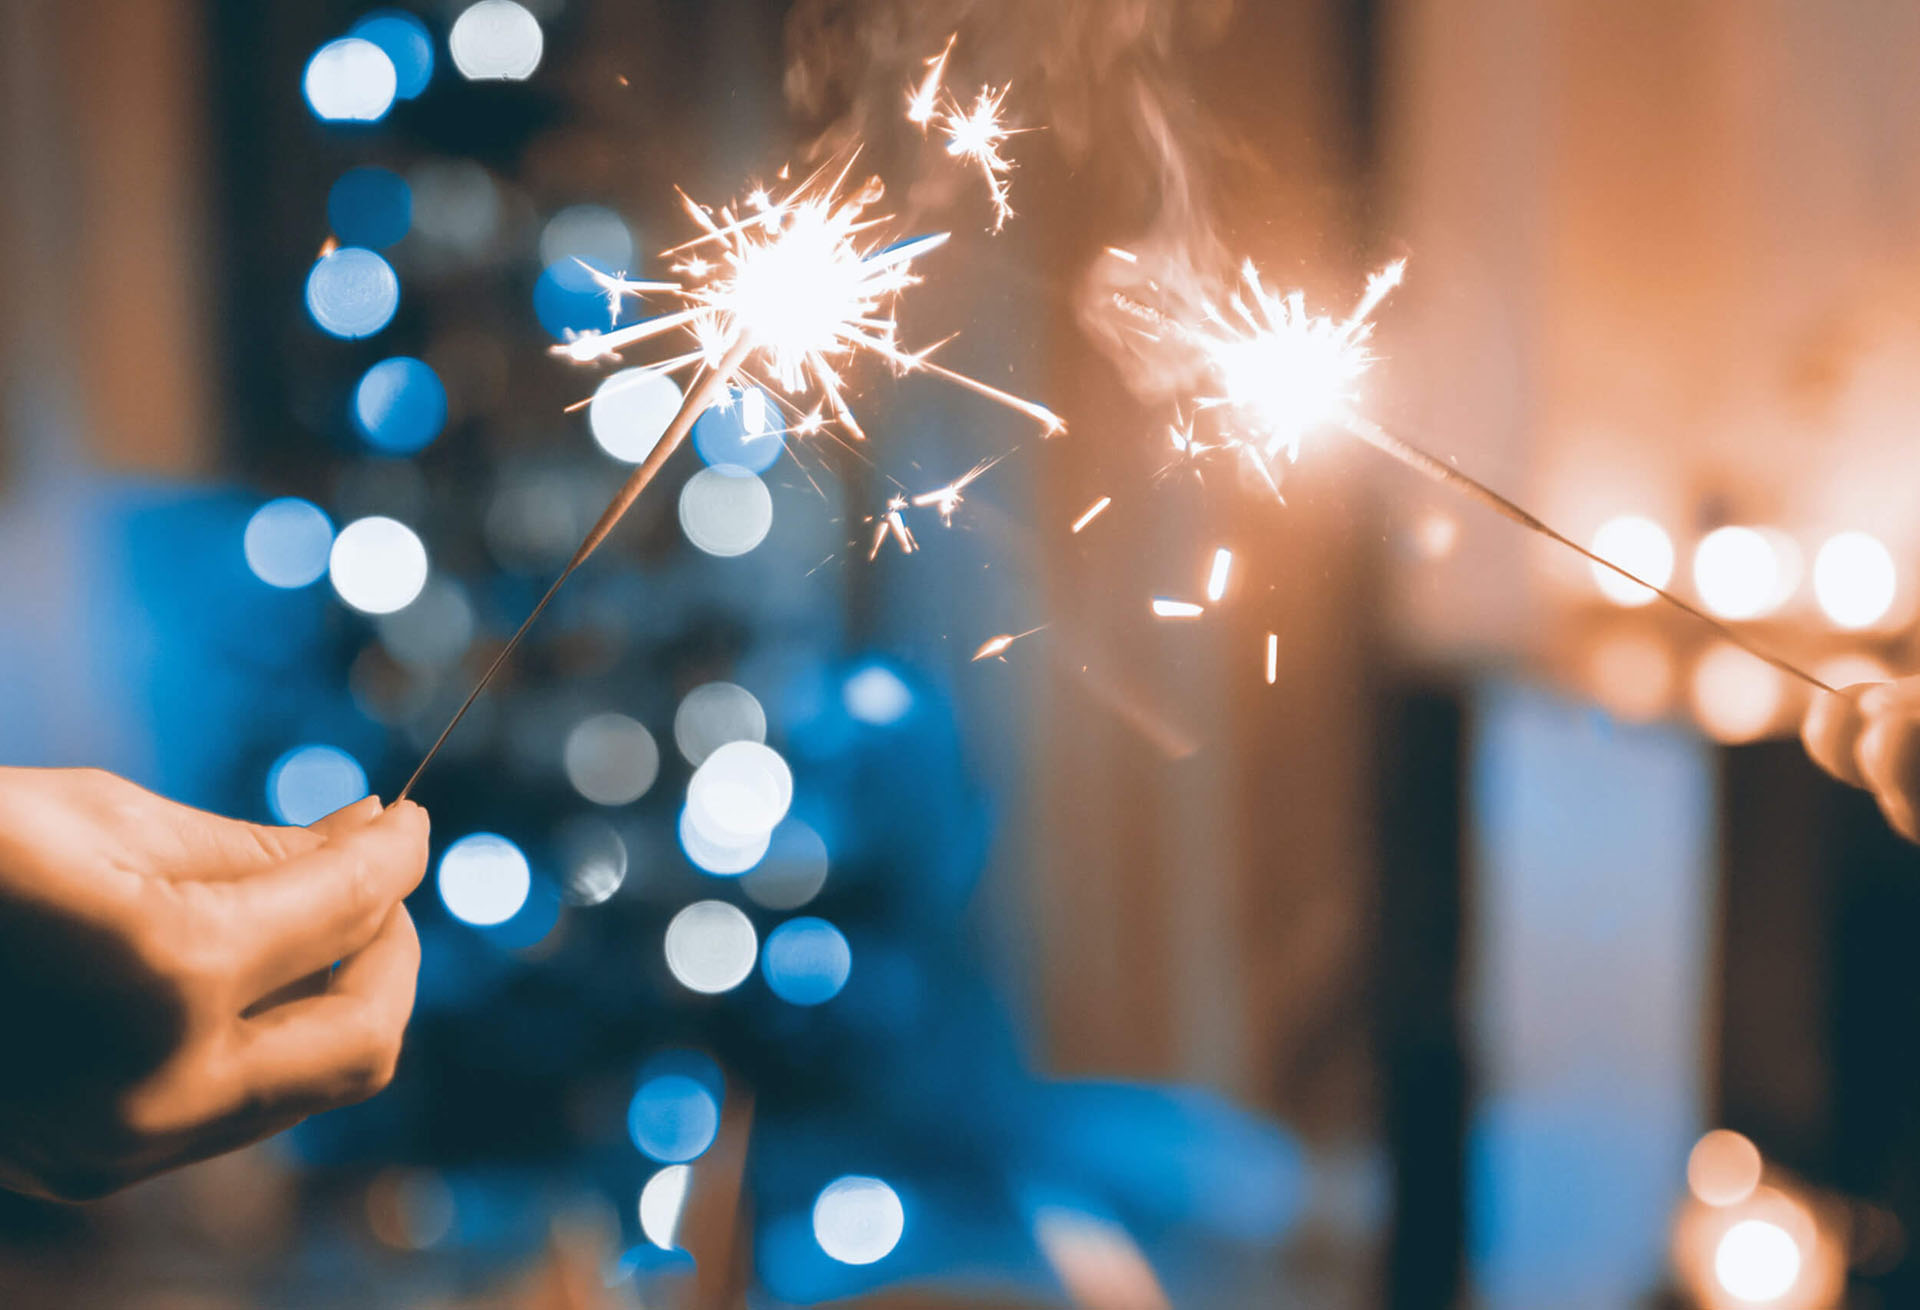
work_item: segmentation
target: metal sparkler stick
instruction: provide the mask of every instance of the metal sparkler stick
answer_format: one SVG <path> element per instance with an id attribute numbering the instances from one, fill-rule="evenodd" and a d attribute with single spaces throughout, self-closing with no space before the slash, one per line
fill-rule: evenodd
<path id="1" fill-rule="evenodd" d="M 712 403 L 752 351 L 752 342 L 742 334 L 718 363 L 692 388 L 646 459 L 634 470 L 585 537 L 570 560 L 495 657 L 418 764 L 395 800 L 406 800 L 432 760 L 566 582 L 602 544 L 686 438 L 696 420 Z"/>
<path id="2" fill-rule="evenodd" d="M 1339 419 L 1339 425 L 1353 436 L 1415 471 L 1464 495 L 1517 524 L 1579 554 L 1583 558 L 1649 590 L 1661 600 L 1705 624 L 1733 644 L 1788 675 L 1824 693 L 1835 694 L 1835 687 L 1790 661 L 1755 645 L 1737 630 L 1665 588 L 1659 587 L 1562 533 L 1488 486 L 1359 415 L 1348 414 Z"/>

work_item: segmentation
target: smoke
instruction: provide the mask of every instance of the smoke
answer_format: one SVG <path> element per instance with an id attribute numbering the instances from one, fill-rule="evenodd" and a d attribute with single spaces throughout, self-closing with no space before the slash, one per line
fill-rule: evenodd
<path id="1" fill-rule="evenodd" d="M 1230 282 L 1232 264 L 1217 233 L 1215 180 L 1246 158 L 1209 116 L 1182 72 L 1182 58 L 1218 40 L 1226 30 L 1236 0 L 801 0 L 789 17 L 786 93 L 795 111 L 821 127 L 817 146 L 824 151 L 888 140 L 901 132 L 907 91 L 956 32 L 947 85 L 968 96 L 983 83 L 1013 84 L 1010 106 L 1019 121 L 1045 130 L 1018 140 L 1015 207 L 1039 170 L 1068 170 L 1071 186 L 1049 179 L 1048 197 L 1084 207 L 1088 263 L 1074 290 L 1079 322 L 1144 399 L 1160 400 L 1190 387 L 1191 363 L 1155 344 L 1141 304 L 1184 319 L 1213 288 Z M 953 200 L 967 179 L 950 170 L 930 170 L 914 182 L 914 201 L 933 209 Z M 1130 259 L 1100 253 L 1106 244 L 1124 248 Z"/>

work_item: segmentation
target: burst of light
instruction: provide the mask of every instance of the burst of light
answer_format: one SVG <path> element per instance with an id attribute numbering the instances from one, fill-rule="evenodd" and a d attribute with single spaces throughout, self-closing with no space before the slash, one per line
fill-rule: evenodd
<path id="1" fill-rule="evenodd" d="M 764 541 L 772 527 L 773 509 L 771 494 L 762 480 L 750 470 L 730 465 L 720 465 L 701 469 L 684 484 L 679 501 L 679 520 L 687 539 L 703 552 L 718 557 L 735 557 L 749 553 Z"/>
<path id="2" fill-rule="evenodd" d="M 670 1251 L 675 1246 L 681 1217 L 692 1178 L 692 1168 L 685 1163 L 664 1166 L 652 1176 L 642 1189 L 638 1202 L 638 1215 L 643 1234 L 656 1246 Z"/>
<path id="3" fill-rule="evenodd" d="M 310 58 L 303 76 L 303 93 L 315 117 L 331 122 L 374 122 L 384 117 L 396 99 L 397 75 L 393 61 L 379 45 L 361 37 L 351 36 L 327 42 Z"/>
<path id="4" fill-rule="evenodd" d="M 442 855 L 438 868 L 437 887 L 444 905 L 455 918 L 475 927 L 490 927 L 506 923 L 525 906 L 532 886 L 529 863 L 519 847 L 505 837 L 489 833 L 474 833 L 453 842 Z"/>
<path id="5" fill-rule="evenodd" d="M 567 779 L 581 796 L 597 805 L 623 806 L 641 798 L 651 787 L 659 771 L 659 750 L 651 734 L 641 723 L 618 713 L 604 713 L 584 719 L 569 732 L 564 745 L 563 760 Z"/>
<path id="6" fill-rule="evenodd" d="M 720 1103 L 715 1091 L 689 1072 L 661 1072 L 643 1078 L 629 1105 L 628 1124 L 630 1138 L 643 1154 L 665 1164 L 684 1164 L 701 1156 L 711 1145 L 717 1135 L 720 1121 Z"/>
<path id="7" fill-rule="evenodd" d="M 994 212 L 994 231 L 1001 231 L 1013 212 L 1010 201 L 1010 178 L 1012 163 L 1001 153 L 1004 143 L 1023 129 L 1008 128 L 999 117 L 1010 86 L 982 88 L 971 105 L 963 107 L 956 101 L 950 101 L 939 117 L 940 126 L 947 138 L 948 155 L 978 168 L 987 184 Z"/>
<path id="8" fill-rule="evenodd" d="M 467 80 L 525 80 L 537 69 L 543 53 L 544 37 L 538 19 L 516 0 L 480 0 L 459 14 L 448 34 L 448 47 L 457 68 Z"/>
<path id="9" fill-rule="evenodd" d="M 879 1179 L 852 1174 L 827 1184 L 813 1202 L 813 1239 L 820 1244 L 820 1249 L 842 1264 L 869 1265 L 886 1258 L 898 1244 L 907 1226 L 907 1208 L 900 1204 L 900 1194 Z"/>
<path id="10" fill-rule="evenodd" d="M 392 266 L 380 255 L 363 247 L 346 246 L 327 251 L 315 262 L 306 282 L 305 301 L 313 321 L 327 334 L 344 339 L 359 339 L 379 333 L 391 320 L 399 305 L 400 285 Z"/>
<path id="11" fill-rule="evenodd" d="M 1396 261 L 1370 277 L 1365 294 L 1352 313 L 1343 320 L 1307 313 L 1302 292 L 1283 294 L 1267 289 L 1251 261 L 1243 266 L 1241 285 L 1224 309 L 1208 306 L 1199 325 L 1175 329 L 1200 349 L 1219 385 L 1219 393 L 1199 398 L 1201 408 L 1222 409 L 1248 427 L 1232 444 L 1261 458 L 1263 467 L 1282 454 L 1296 459 L 1302 441 L 1314 432 L 1340 422 L 1357 398 L 1359 382 L 1375 360 L 1369 348 L 1373 312 L 1404 277 L 1404 261 Z M 1176 435 L 1176 447 L 1186 454 L 1192 442 L 1182 445 Z"/>
<path id="12" fill-rule="evenodd" d="M 904 717 L 912 707 L 913 693 L 897 674 L 883 665 L 871 664 L 850 675 L 842 687 L 842 701 L 847 711 L 853 718 L 874 726 L 890 726 Z"/>
<path id="13" fill-rule="evenodd" d="M 1224 597 L 1230 577 L 1233 560 L 1232 552 L 1225 548 L 1217 548 L 1213 557 L 1206 586 L 1206 595 L 1209 602 L 1218 602 Z"/>
<path id="14" fill-rule="evenodd" d="M 1865 532 L 1849 531 L 1833 536 L 1822 545 L 1816 557 L 1813 575 L 1814 593 L 1821 608 L 1836 626 L 1850 630 L 1870 627 L 1882 620 L 1892 608 L 1898 590 L 1898 574 L 1892 555 L 1883 543 Z"/>
<path id="15" fill-rule="evenodd" d="M 1722 618 L 1740 620 L 1759 618 L 1774 609 L 1781 598 L 1782 563 L 1776 549 L 1765 533 L 1751 527 L 1725 526 L 1710 533 L 1696 546 L 1693 563 L 1693 575 L 1696 588 L 1706 607 Z"/>
<path id="16" fill-rule="evenodd" d="M 765 839 L 785 816 L 793 795 L 793 778 L 789 766 L 775 750 L 759 742 L 735 740 L 716 748 L 697 769 L 688 785 L 687 806 L 701 835 L 730 846 Z"/>
<path id="17" fill-rule="evenodd" d="M 1708 1132 L 1696 1143 L 1688 1158 L 1687 1175 L 1690 1190 L 1704 1204 L 1716 1207 L 1733 1206 L 1745 1201 L 1754 1193 L 1762 1178 L 1763 1164 L 1759 1151 L 1750 1140 L 1740 1133 L 1722 1129 Z"/>
<path id="18" fill-rule="evenodd" d="M 971 662 L 979 662 L 986 659 L 1002 657 L 1007 650 L 1016 642 L 1043 630 L 1046 625 L 1041 625 L 1017 634 L 1001 634 L 989 639 L 978 648 L 971 658 Z"/>
<path id="19" fill-rule="evenodd" d="M 781 999 L 800 1007 L 819 1006 L 840 993 L 851 973 L 851 951 L 845 936 L 832 924 L 822 918 L 801 917 L 783 923 L 769 934 L 762 953 L 761 968 L 770 989 Z"/>
<path id="20" fill-rule="evenodd" d="M 1799 1278 L 1803 1262 L 1802 1254 L 1791 1234 L 1777 1224 L 1761 1219 L 1750 1219 L 1734 1224 L 1721 1238 L 1715 1250 L 1713 1265 L 1716 1278 L 1727 1293 L 1743 1301 L 1759 1305 L 1777 1301 L 1791 1290 Z"/>
<path id="21" fill-rule="evenodd" d="M 360 763 L 345 751 L 326 745 L 305 745 L 286 752 L 270 767 L 267 778 L 267 796 L 269 808 L 279 823 L 306 826 L 369 795 L 367 777 Z"/>
<path id="22" fill-rule="evenodd" d="M 1266 637 L 1265 656 L 1265 680 L 1268 685 L 1276 685 L 1278 674 L 1279 640 L 1277 633 L 1269 632 Z"/>
<path id="23" fill-rule="evenodd" d="M 243 552 L 250 570 L 262 581 L 275 588 L 294 589 L 310 585 L 326 573 L 334 535 L 330 519 L 320 508 L 300 498 L 285 497 L 266 502 L 250 517 L 243 535 Z"/>
<path id="24" fill-rule="evenodd" d="M 389 455 L 415 454 L 431 443 L 444 427 L 448 411 L 447 392 L 435 371 L 422 360 L 400 355 L 372 365 L 356 385 L 351 406 L 355 428 L 372 448 Z"/>
<path id="25" fill-rule="evenodd" d="M 1593 551 L 1657 587 L 1665 587 L 1672 578 L 1675 556 L 1672 540 L 1659 524 L 1646 517 L 1627 515 L 1608 520 L 1596 531 L 1591 544 Z M 1643 606 L 1656 598 L 1653 591 L 1597 564 L 1589 564 L 1596 586 L 1609 601 L 1624 607 Z"/>
<path id="26" fill-rule="evenodd" d="M 1162 597 L 1155 597 L 1151 603 L 1151 610 L 1156 617 L 1167 619 L 1191 619 L 1201 617 L 1205 612 L 1205 607 L 1199 604 Z"/>
<path id="27" fill-rule="evenodd" d="M 912 554 L 917 548 L 917 541 L 904 519 L 903 512 L 909 505 L 908 499 L 900 494 L 889 498 L 886 510 L 874 520 L 875 530 L 869 554 L 869 561 L 876 559 L 880 550 L 889 538 L 896 541 L 903 554 Z"/>
<path id="28" fill-rule="evenodd" d="M 892 311 L 901 293 L 920 283 L 913 261 L 946 243 L 945 233 L 888 244 L 883 234 L 891 219 L 870 212 L 885 193 L 877 178 L 850 187 L 851 160 L 836 174 L 822 170 L 778 197 L 759 192 L 741 207 L 708 208 L 683 195 L 684 209 L 702 233 L 669 253 L 682 283 L 670 286 L 685 308 L 605 333 L 588 334 L 555 350 L 577 359 L 606 357 L 636 343 L 680 331 L 692 336 L 692 349 L 653 366 L 662 373 L 730 364 L 743 382 L 753 383 L 797 413 L 810 395 L 850 437 L 865 436 L 847 403 L 845 373 L 857 355 L 872 355 L 902 374 L 926 371 L 1035 418 L 1050 434 L 1065 426 L 1049 409 L 933 363 L 931 348 L 911 353 L 900 346 Z"/>
<path id="29" fill-rule="evenodd" d="M 677 913 L 667 928 L 664 947 L 666 962 L 676 980 L 691 991 L 711 995 L 733 990 L 752 973 L 758 949 L 758 939 L 751 922 L 743 912 L 727 902 L 709 900 L 693 903 Z"/>
<path id="30" fill-rule="evenodd" d="M 721 746 L 736 740 L 764 742 L 767 728 L 765 711 L 757 699 L 744 688 L 730 682 L 712 682 L 695 688 L 683 698 L 676 710 L 673 725 L 674 743 L 688 763 L 697 767 Z"/>
<path id="31" fill-rule="evenodd" d="M 1112 504 L 1112 496 L 1102 496 L 1086 509 L 1071 525 L 1071 532 L 1077 535 Z"/>
<path id="32" fill-rule="evenodd" d="M 348 605 L 367 614 L 380 615 L 401 610 L 419 596 L 427 580 L 429 566 L 425 548 L 411 529 L 391 518 L 376 515 L 351 522 L 340 530 L 329 555 L 329 576 L 338 595 Z"/>
<path id="33" fill-rule="evenodd" d="M 941 516 L 944 523 L 950 526 L 953 514 L 963 501 L 965 489 L 997 463 L 1001 457 L 996 457 L 977 464 L 960 478 L 942 487 L 914 496 L 910 503 L 916 507 L 935 507 Z"/>
<path id="34" fill-rule="evenodd" d="M 950 35 L 945 46 L 939 54 L 924 61 L 927 71 L 919 83 L 909 89 L 906 114 L 908 121 L 921 127 L 924 132 L 930 125 L 938 112 L 941 88 L 946 67 L 957 38 L 957 32 Z"/>

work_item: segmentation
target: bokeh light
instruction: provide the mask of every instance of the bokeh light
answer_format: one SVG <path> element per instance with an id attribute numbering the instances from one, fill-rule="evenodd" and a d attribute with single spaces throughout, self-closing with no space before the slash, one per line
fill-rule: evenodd
<path id="1" fill-rule="evenodd" d="M 1696 547 L 1693 564 L 1693 577 L 1698 594 L 1708 609 L 1723 618 L 1738 620 L 1758 618 L 1776 608 L 1782 598 L 1783 564 L 1773 542 L 1761 530 L 1740 526 L 1726 526 L 1709 533 Z"/>
<path id="2" fill-rule="evenodd" d="M 777 463 L 785 448 L 779 411 L 758 387 L 732 391 L 727 403 L 710 407 L 697 420 L 690 436 L 701 460 L 710 466 L 733 465 L 760 475 Z"/>
<path id="3" fill-rule="evenodd" d="M 708 900 L 694 903 L 681 910 L 670 922 L 665 937 L 665 958 L 675 979 L 690 990 L 704 994 L 720 994 L 734 989 L 752 973 L 759 942 L 751 922 L 739 908 L 725 902 Z"/>
<path id="4" fill-rule="evenodd" d="M 427 581 L 428 561 L 424 546 L 409 527 L 385 516 L 372 516 L 354 521 L 341 529 L 332 546 L 329 562 L 330 580 L 341 599 L 351 607 L 372 615 L 388 614 L 403 609 L 420 595 Z"/>
<path id="5" fill-rule="evenodd" d="M 913 701 L 912 692 L 898 675 L 883 665 L 874 664 L 866 666 L 850 675 L 843 684 L 842 699 L 847 712 L 856 719 L 874 726 L 889 726 L 903 718 L 911 709 Z"/>
<path id="6" fill-rule="evenodd" d="M 1697 1199 L 1708 1206 L 1723 1207 L 1739 1204 L 1752 1195 L 1762 1179 L 1763 1159 L 1753 1143 L 1740 1133 L 1722 1129 L 1706 1133 L 1690 1152 L 1687 1165 L 1688 1185 Z"/>
<path id="7" fill-rule="evenodd" d="M 619 713 L 603 713 L 583 720 L 568 733 L 564 748 L 564 769 L 571 785 L 586 799 L 602 806 L 628 805 L 648 792 L 658 775 L 661 754 L 651 733 L 641 723 Z"/>
<path id="8" fill-rule="evenodd" d="M 679 518 L 686 537 L 700 550 L 717 557 L 736 557 L 750 552 L 765 539 L 772 526 L 773 510 L 771 495 L 762 480 L 750 470 L 731 464 L 703 468 L 685 483 L 679 501 Z"/>
<path id="9" fill-rule="evenodd" d="M 563 889 L 567 903 L 578 906 L 599 905 L 610 899 L 623 885 L 629 869 L 629 853 L 624 839 L 612 825 L 596 816 L 582 815 L 567 821 L 556 835 L 555 843 L 563 872 Z"/>
<path id="10" fill-rule="evenodd" d="M 1615 716 L 1630 721 L 1650 721 L 1666 713 L 1672 701 L 1677 675 L 1674 657 L 1665 641 L 1653 633 L 1627 632 L 1605 635 L 1593 644 L 1587 658 L 1589 681 L 1596 699 Z"/>
<path id="11" fill-rule="evenodd" d="M 631 367 L 609 375 L 598 386 L 588 408 L 588 424 L 594 439 L 610 456 L 630 464 L 641 464 L 659 441 L 683 400 L 682 392 L 672 378 L 644 369 Z"/>
<path id="12" fill-rule="evenodd" d="M 730 682 L 713 682 L 696 687 L 683 698 L 675 712 L 673 731 L 676 747 L 687 762 L 697 767 L 722 745 L 738 740 L 764 742 L 767 724 L 765 712 L 757 699 L 744 688 Z"/>
<path id="13" fill-rule="evenodd" d="M 770 910 L 788 911 L 806 905 L 823 889 L 829 873 L 829 855 L 824 841 L 814 829 L 799 819 L 789 816 L 773 831 L 768 849 L 760 864 L 741 879 L 742 890 L 757 904 Z"/>
<path id="14" fill-rule="evenodd" d="M 382 9 L 364 16 L 353 25 L 350 35 L 369 41 L 380 47 L 394 67 L 396 79 L 396 99 L 412 100 L 422 93 L 429 84 L 434 66 L 434 47 L 432 39 L 424 24 L 412 14 L 393 9 Z"/>
<path id="15" fill-rule="evenodd" d="M 1664 588 L 1672 579 L 1676 553 L 1671 538 L 1659 524 L 1645 517 L 1628 515 L 1607 520 L 1595 533 L 1590 547 L 1595 553 L 1632 572 L 1654 586 Z M 1655 599 L 1655 593 L 1597 564 L 1589 564 L 1595 583 L 1604 596 L 1615 604 L 1627 607 L 1643 606 Z"/>
<path id="16" fill-rule="evenodd" d="M 1716 1279 L 1730 1296 L 1758 1305 L 1776 1301 L 1791 1291 L 1801 1272 L 1802 1254 L 1791 1234 L 1777 1224 L 1761 1219 L 1748 1219 L 1732 1225 L 1716 1245 L 1713 1265 Z"/>
<path id="17" fill-rule="evenodd" d="M 638 1216 L 642 1231 L 648 1241 L 663 1249 L 673 1249 L 676 1244 L 679 1224 L 692 1178 L 691 1166 L 684 1164 L 673 1164 L 661 1168 L 644 1185 L 638 1201 Z"/>
<path id="18" fill-rule="evenodd" d="M 905 1209 L 894 1189 L 878 1178 L 850 1174 L 831 1183 L 818 1195 L 812 1210 L 812 1226 L 816 1242 L 831 1259 L 850 1265 L 871 1265 L 893 1252 L 905 1230 Z"/>
<path id="19" fill-rule="evenodd" d="M 459 15 L 448 34 L 449 51 L 458 70 L 468 80 L 525 80 L 539 67 L 545 41 L 539 22 L 529 10 L 512 0 L 478 0 Z"/>
<path id="20" fill-rule="evenodd" d="M 1750 653 L 1723 641 L 1705 650 L 1694 666 L 1691 688 L 1691 702 L 1696 719 L 1710 736 L 1723 743 L 1749 742 L 1764 735 L 1778 722 L 1785 704 L 1786 689 L 1782 674 Z"/>
<path id="21" fill-rule="evenodd" d="M 767 854 L 771 841 L 771 833 L 756 837 L 716 839 L 699 828 L 691 807 L 683 807 L 678 821 L 677 832 L 683 850 L 690 862 L 703 871 L 716 876 L 729 877 L 741 875 L 755 868 Z"/>
<path id="22" fill-rule="evenodd" d="M 1892 554 L 1880 540 L 1863 532 L 1851 531 L 1832 536 L 1817 552 L 1813 573 L 1813 586 L 1818 605 L 1835 625 L 1844 629 L 1868 628 L 1881 621 L 1893 607 L 1898 585 L 1898 574 Z"/>
<path id="23" fill-rule="evenodd" d="M 312 319 L 323 331 L 342 339 L 358 339 L 376 334 L 390 322 L 399 304 L 400 289 L 397 274 L 382 256 L 363 247 L 344 246 L 318 258 L 306 281 L 305 300 Z"/>
<path id="24" fill-rule="evenodd" d="M 542 263 L 564 289 L 594 295 L 604 303 L 604 291 L 582 262 L 603 274 L 622 274 L 634 268 L 634 237 L 619 214 L 603 206 L 582 203 L 560 210 L 544 225 L 538 245 Z"/>
<path id="25" fill-rule="evenodd" d="M 378 362 L 369 368 L 355 388 L 352 409 L 356 429 L 373 449 L 389 455 L 411 455 L 427 447 L 441 431 L 447 418 L 447 395 L 441 380 L 429 365 L 413 357 L 399 356 Z"/>
<path id="26" fill-rule="evenodd" d="M 682 1072 L 662 1072 L 643 1079 L 629 1105 L 628 1124 L 630 1137 L 637 1149 L 650 1158 L 665 1164 L 683 1164 L 701 1156 L 713 1143 L 720 1123 L 720 1103 L 715 1091 L 698 1078 Z"/>
<path id="27" fill-rule="evenodd" d="M 793 776 L 784 759 L 775 750 L 759 742 L 734 741 L 715 749 L 697 769 L 688 786 L 687 805 L 693 823 L 706 838 L 725 845 L 739 845 L 767 836 L 785 816 L 793 795 Z"/>
<path id="28" fill-rule="evenodd" d="M 376 1176 L 367 1188 L 366 1204 L 369 1227 L 379 1241 L 394 1249 L 416 1251 L 437 1247 L 452 1232 L 457 1212 L 452 1190 L 437 1172 L 427 1169 L 388 1168 Z"/>
<path id="29" fill-rule="evenodd" d="M 441 669 L 457 662 L 466 652 L 475 636 L 476 618 L 463 586 L 449 578 L 432 577 L 413 601 L 397 611 L 376 617 L 381 644 L 398 663 L 420 671 Z"/>
<path id="30" fill-rule="evenodd" d="M 262 581 L 279 589 L 294 589 L 310 585 L 326 573 L 334 536 L 331 520 L 319 507 L 299 498 L 287 497 L 269 501 L 252 514 L 243 533 L 243 550 L 250 571 Z"/>
<path id="31" fill-rule="evenodd" d="M 500 231 L 502 203 L 500 188 L 485 168 L 467 159 L 426 159 L 409 171 L 409 181 L 414 196 L 413 223 L 420 236 L 454 253 L 473 259 L 483 255 L 492 247 Z"/>
<path id="32" fill-rule="evenodd" d="M 327 42 L 310 59 L 303 74 L 302 87 L 307 103 L 316 117 L 329 122 L 374 122 L 384 117 L 397 97 L 397 72 L 391 59 L 380 46 L 365 38 L 350 36 Z"/>
<path id="33" fill-rule="evenodd" d="M 440 898 L 453 917 L 478 928 L 502 924 L 513 918 L 527 902 L 531 888 L 531 869 L 521 849 L 505 837 L 490 833 L 475 833 L 456 840 L 445 850 L 438 865 L 437 884 Z"/>
<path id="34" fill-rule="evenodd" d="M 793 1005 L 814 1006 L 830 1000 L 844 988 L 851 971 L 851 951 L 845 936 L 832 923 L 816 917 L 801 917 L 781 924 L 770 933 L 762 951 L 761 970 L 772 992 Z"/>
<path id="35" fill-rule="evenodd" d="M 280 756 L 269 769 L 266 790 L 269 809 L 280 824 L 307 826 L 369 795 L 367 774 L 359 762 L 346 751 L 327 745 L 312 744 L 297 747 Z"/>
<path id="36" fill-rule="evenodd" d="M 403 239 L 411 226 L 412 192 L 405 179 L 385 168 L 366 166 L 351 169 L 336 179 L 329 192 L 327 204 L 328 224 L 342 245 L 384 248 Z"/>

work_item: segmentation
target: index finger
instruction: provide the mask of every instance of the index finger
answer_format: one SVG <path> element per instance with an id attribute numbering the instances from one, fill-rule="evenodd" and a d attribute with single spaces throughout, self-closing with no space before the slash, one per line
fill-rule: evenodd
<path id="1" fill-rule="evenodd" d="M 424 875 L 428 852 L 429 823 L 425 810 L 410 801 L 395 805 L 373 820 L 332 837 L 316 849 L 267 872 L 215 887 L 225 900 L 223 911 L 238 946 L 240 983 L 250 997 L 257 997 L 353 954 L 371 941 L 393 906 L 416 887 Z"/>

